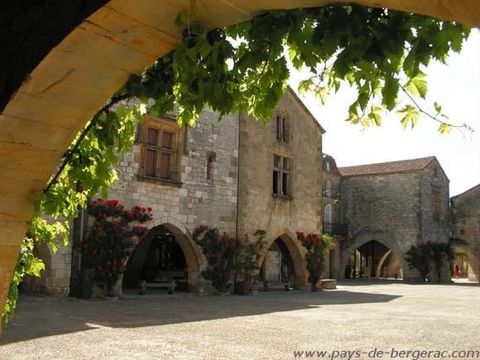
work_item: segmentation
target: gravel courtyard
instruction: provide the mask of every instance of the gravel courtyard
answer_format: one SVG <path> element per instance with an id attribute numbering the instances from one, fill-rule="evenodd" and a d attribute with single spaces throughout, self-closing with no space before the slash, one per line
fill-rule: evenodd
<path id="1" fill-rule="evenodd" d="M 408 285 L 400 283 L 345 282 L 335 290 L 313 293 L 301 291 L 260 293 L 252 296 L 199 296 L 184 294 L 135 297 L 114 301 L 89 301 L 70 298 L 22 297 L 15 319 L 0 338 L 0 359 L 204 359 L 283 359 L 306 358 L 306 353 L 294 355 L 294 351 L 328 351 L 324 355 L 317 353 L 308 357 L 322 358 L 381 359 L 414 357 L 402 357 L 398 354 L 378 356 L 378 351 L 449 351 L 480 350 L 480 286 L 467 284 L 445 285 Z"/>

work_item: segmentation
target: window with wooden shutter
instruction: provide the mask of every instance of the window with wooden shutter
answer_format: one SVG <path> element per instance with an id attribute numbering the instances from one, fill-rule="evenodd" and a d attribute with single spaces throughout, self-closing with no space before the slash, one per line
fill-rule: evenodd
<path id="1" fill-rule="evenodd" d="M 142 152 L 142 162 L 141 171 L 145 177 L 162 179 L 166 180 L 179 181 L 180 153 L 183 147 L 182 130 L 174 120 L 164 119 L 147 118 L 144 122 L 142 131 L 143 135 L 142 143 L 143 147 Z"/>

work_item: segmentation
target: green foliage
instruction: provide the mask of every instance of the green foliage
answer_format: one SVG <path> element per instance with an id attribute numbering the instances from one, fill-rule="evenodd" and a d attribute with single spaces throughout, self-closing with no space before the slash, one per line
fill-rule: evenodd
<path id="1" fill-rule="evenodd" d="M 225 28 L 208 31 L 190 20 L 192 9 L 189 16 L 179 16 L 178 22 L 183 28 L 183 41 L 169 54 L 138 76 L 133 77 L 126 87 L 128 93 L 145 101 L 149 98 L 156 100 L 151 109 L 153 115 L 173 110 L 174 101 L 178 106 L 178 123 L 191 125 L 198 117 L 204 107 L 208 106 L 222 115 L 231 112 L 244 111 L 262 121 L 269 120 L 272 110 L 286 90 L 289 73 L 287 65 L 288 61 L 297 69 L 308 69 L 312 76 L 300 82 L 298 91 L 313 91 L 324 104 L 330 91 L 338 91 L 344 81 L 355 87 L 359 95 L 349 108 L 348 120 L 356 124 L 380 126 L 383 112 L 394 110 L 399 104 L 399 92 L 403 91 L 412 96 L 425 98 L 428 88 L 423 70 L 433 59 L 444 63 L 450 51 L 459 52 L 470 30 L 459 24 L 442 21 L 424 16 L 383 9 L 362 7 L 357 5 L 331 5 L 319 8 L 274 11 L 260 15 L 246 22 Z M 419 110 L 401 109 L 403 115 L 402 124 L 413 126 L 418 118 Z"/>
<path id="2" fill-rule="evenodd" d="M 438 281 L 441 281 L 441 272 L 444 265 L 449 264 L 451 269 L 454 256 L 454 246 L 464 244 L 461 240 L 451 239 L 448 243 L 434 243 L 430 241 L 420 245 L 411 247 L 406 254 L 405 259 L 410 268 L 414 268 L 418 270 L 421 275 L 424 282 L 427 282 L 432 269 L 436 271 Z"/>
<path id="3" fill-rule="evenodd" d="M 408 250 L 406 254 L 405 259 L 410 268 L 412 269 L 414 268 L 418 270 L 422 277 L 422 281 L 426 282 L 431 271 L 432 267 L 432 258 L 431 243 L 428 243 L 417 246 L 413 246 Z"/>
<path id="4" fill-rule="evenodd" d="M 33 255 L 34 241 L 26 237 L 22 243 L 14 274 L 9 290 L 9 295 L 7 298 L 3 314 L 2 325 L 5 326 L 11 321 L 16 305 L 16 300 L 18 296 L 18 287 L 24 277 L 28 275 L 39 277 L 41 273 L 45 268 L 44 263 Z"/>
<path id="5" fill-rule="evenodd" d="M 309 280 L 311 284 L 311 290 L 316 291 L 318 282 L 320 279 L 322 274 L 325 269 L 325 261 L 328 248 L 333 245 L 331 237 L 327 235 L 323 235 L 321 239 L 317 234 L 310 234 L 306 235 L 302 232 L 297 232 L 297 238 L 306 250 L 305 258 L 307 270 L 309 271 Z"/>

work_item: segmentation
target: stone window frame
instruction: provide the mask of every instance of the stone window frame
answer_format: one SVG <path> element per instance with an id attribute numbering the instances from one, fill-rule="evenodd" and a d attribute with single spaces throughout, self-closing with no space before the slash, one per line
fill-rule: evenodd
<path id="1" fill-rule="evenodd" d="M 185 128 L 180 127 L 174 118 L 164 117 L 159 118 L 146 116 L 140 126 L 141 130 L 138 137 L 141 148 L 141 159 L 138 177 L 142 180 L 150 180 L 178 186 L 181 185 L 181 156 L 185 148 Z M 154 175 L 149 174 L 147 175 L 145 169 L 146 155 L 149 150 L 157 152 L 155 159 L 155 165 L 156 171 Z M 168 176 L 160 176 L 160 171 L 158 162 L 159 156 L 161 159 L 161 154 L 166 154 L 170 155 L 170 159 L 168 172 Z M 148 143 L 148 129 L 158 130 L 157 143 L 155 144 Z M 167 147 L 162 144 L 164 131 L 172 134 L 171 142 L 171 146 Z"/>
<path id="2" fill-rule="evenodd" d="M 287 115 L 282 113 L 281 114 L 277 114 L 275 118 L 275 125 L 276 139 L 278 142 L 286 144 L 289 143 L 290 138 L 289 137 L 290 133 L 289 128 L 289 119 Z"/>
<path id="3" fill-rule="evenodd" d="M 291 199 L 293 198 L 292 191 L 292 180 L 293 158 L 287 154 L 276 152 L 272 152 L 272 196 L 278 198 Z M 280 159 L 276 162 L 276 158 Z"/>

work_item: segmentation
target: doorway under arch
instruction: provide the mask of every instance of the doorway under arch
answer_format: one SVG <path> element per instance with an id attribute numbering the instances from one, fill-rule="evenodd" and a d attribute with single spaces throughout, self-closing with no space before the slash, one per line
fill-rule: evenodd
<path id="1" fill-rule="evenodd" d="M 176 284 L 176 289 L 180 291 L 190 291 L 195 290 L 200 269 L 200 260 L 189 238 L 176 227 L 170 224 L 162 224 L 152 228 L 146 236 L 144 240 L 135 247 L 126 266 L 123 283 L 124 289 L 133 288 L 138 289 L 140 281 L 155 282 L 169 282 L 174 280 Z"/>
<path id="2" fill-rule="evenodd" d="M 269 244 L 265 253 L 260 260 L 260 279 L 263 281 L 265 289 L 283 289 L 302 288 L 305 286 L 306 270 L 303 254 L 291 236 L 284 234 L 277 237 L 273 237 Z"/>
<path id="3" fill-rule="evenodd" d="M 348 257 L 345 263 L 344 276 L 347 279 L 356 279 L 360 278 L 369 279 L 386 279 L 403 280 L 403 267 L 402 262 L 398 256 L 387 246 L 381 242 L 375 240 L 371 240 L 357 247 L 347 255 Z"/>

